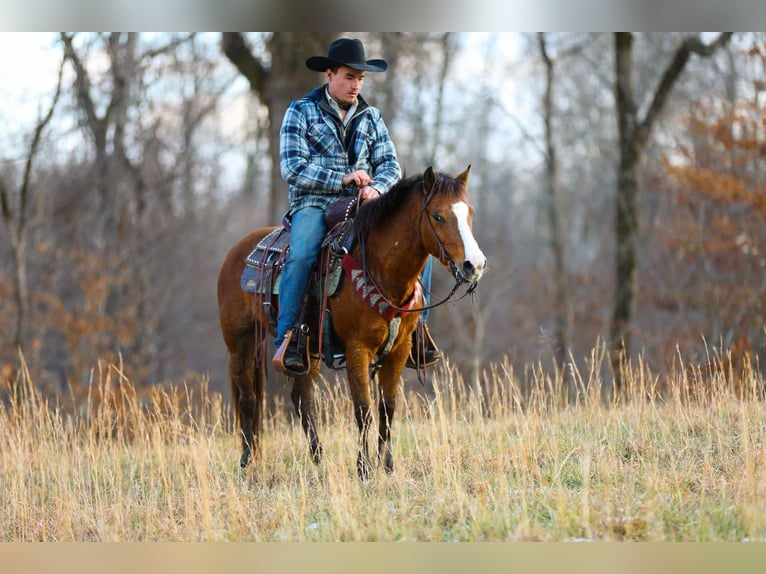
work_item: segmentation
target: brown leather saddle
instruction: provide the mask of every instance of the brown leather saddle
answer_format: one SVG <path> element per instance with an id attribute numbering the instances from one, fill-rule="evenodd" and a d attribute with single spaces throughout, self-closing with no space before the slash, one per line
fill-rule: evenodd
<path id="1" fill-rule="evenodd" d="M 289 248 L 291 228 L 289 219 L 283 215 L 281 227 L 275 229 L 263 238 L 247 256 L 241 279 L 242 290 L 262 296 L 262 304 L 269 321 L 270 330 L 275 333 L 278 313 L 278 297 L 281 274 Z M 341 198 L 329 206 L 325 212 L 325 224 L 328 231 L 322 243 L 320 256 L 311 280 L 307 295 L 312 295 L 315 303 L 337 292 L 342 274 L 341 258 L 350 244 L 351 229 L 358 201 L 355 196 Z M 310 298 L 305 295 L 301 317 L 311 313 L 317 314 L 316 309 L 307 309 Z M 318 325 L 319 317 L 313 317 L 309 324 Z M 323 341 L 323 346 L 331 342 Z"/>

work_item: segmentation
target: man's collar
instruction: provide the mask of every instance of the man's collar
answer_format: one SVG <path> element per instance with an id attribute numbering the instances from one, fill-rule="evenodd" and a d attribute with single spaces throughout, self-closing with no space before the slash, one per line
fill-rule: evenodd
<path id="1" fill-rule="evenodd" d="M 336 113 L 339 118 L 342 117 L 340 112 L 341 108 L 337 101 L 329 94 L 329 90 L 327 86 L 325 88 L 325 96 L 328 103 L 331 109 Z M 346 111 L 346 119 L 352 117 L 354 113 L 357 109 L 359 105 L 359 99 L 358 96 L 355 103 L 349 106 L 349 107 Z"/>

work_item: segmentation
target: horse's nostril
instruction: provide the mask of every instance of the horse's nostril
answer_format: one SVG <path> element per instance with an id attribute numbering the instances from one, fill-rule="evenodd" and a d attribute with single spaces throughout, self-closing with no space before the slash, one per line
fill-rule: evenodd
<path id="1" fill-rule="evenodd" d="M 473 273 L 474 269 L 474 265 L 469 261 L 465 261 L 463 265 L 463 273 L 468 276 L 469 276 Z"/>

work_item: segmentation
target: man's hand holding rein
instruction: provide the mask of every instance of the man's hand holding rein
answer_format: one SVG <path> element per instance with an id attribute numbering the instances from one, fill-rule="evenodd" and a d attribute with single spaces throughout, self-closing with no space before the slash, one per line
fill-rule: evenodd
<path id="1" fill-rule="evenodd" d="M 344 186 L 347 185 L 356 185 L 359 189 L 359 199 L 362 201 L 379 197 L 380 194 L 378 190 L 370 186 L 373 182 L 373 180 L 365 170 L 359 169 L 344 176 L 342 181 Z"/>
<path id="2" fill-rule="evenodd" d="M 362 188 L 371 184 L 373 180 L 366 171 L 362 169 L 359 169 L 355 171 L 345 175 L 342 180 L 343 186 L 353 185 Z"/>

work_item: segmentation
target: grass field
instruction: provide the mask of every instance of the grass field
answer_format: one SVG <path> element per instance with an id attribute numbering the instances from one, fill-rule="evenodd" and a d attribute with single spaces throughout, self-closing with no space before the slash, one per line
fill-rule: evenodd
<path id="1" fill-rule="evenodd" d="M 570 406 L 557 399 L 551 381 L 535 368 L 520 377 L 503 363 L 486 372 L 479 392 L 446 366 L 433 372 L 433 394 L 425 395 L 418 383 L 405 385 L 394 422 L 394 473 L 376 469 L 369 480 L 361 482 L 355 472 L 356 434 L 350 401 L 343 380 L 323 380 L 319 388 L 324 462 L 312 464 L 304 435 L 287 409 L 270 409 L 260 454 L 248 470 L 238 469 L 239 449 L 227 403 L 203 386 L 160 390 L 142 399 L 118 367 L 102 365 L 94 372 L 89 397 L 77 410 L 43 400 L 30 379 L 22 375 L 0 409 L 0 541 L 566 541 L 571 540 L 720 541 L 766 540 L 766 406 L 761 398 L 765 380 L 751 368 L 735 374 L 722 360 L 704 369 L 680 368 L 667 380 L 653 375 L 640 363 L 629 372 L 630 389 L 618 402 L 603 404 L 597 365 L 576 377 L 586 395 L 580 404 Z"/>

